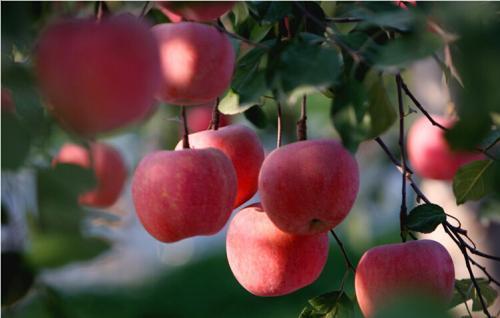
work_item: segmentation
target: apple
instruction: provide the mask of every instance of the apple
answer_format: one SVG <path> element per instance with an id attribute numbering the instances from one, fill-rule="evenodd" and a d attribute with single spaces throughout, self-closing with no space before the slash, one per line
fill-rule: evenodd
<path id="1" fill-rule="evenodd" d="M 198 105 L 210 102 L 216 99 L 229 87 L 235 64 L 235 54 L 231 43 L 226 35 L 212 26 L 189 22 L 173 23 L 155 25 L 152 30 L 159 44 L 160 50 L 162 81 L 158 94 L 158 98 L 167 103 L 177 105 Z"/>
<path id="2" fill-rule="evenodd" d="M 15 107 L 12 96 L 12 92 L 8 89 L 6 88 L 2 88 L 1 91 L 1 111 L 4 112 L 14 113 L 15 111 Z"/>
<path id="3" fill-rule="evenodd" d="M 91 143 L 90 150 L 80 145 L 68 143 L 63 145 L 59 152 L 55 157 L 53 161 L 53 166 L 61 163 L 78 165 L 86 168 L 93 169 L 97 182 L 97 187 L 79 197 L 79 202 L 84 205 L 95 207 L 107 207 L 113 205 L 117 200 L 120 195 L 126 181 L 127 171 L 126 167 L 121 155 L 116 149 L 109 145 L 101 143 Z"/>
<path id="4" fill-rule="evenodd" d="M 260 172 L 258 187 L 264 209 L 274 223 L 282 230 L 293 234 L 304 235 L 319 233 L 327 231 L 335 227 L 345 218 L 352 207 L 359 189 L 359 172 L 357 164 L 354 158 L 338 141 L 322 139 L 324 140 L 309 140 L 296 142 L 276 149 L 265 159 Z"/>
<path id="5" fill-rule="evenodd" d="M 424 115 L 415 121 L 408 132 L 407 143 L 407 148 L 409 160 L 416 173 L 425 178 L 441 180 L 452 180 L 457 170 L 463 165 L 472 161 L 483 158 L 482 154 L 475 152 L 452 151 L 446 140 L 442 129 L 433 125 Z M 443 126 L 448 128 L 453 126 L 454 120 L 439 116 L 433 116 L 434 120 Z"/>
<path id="6" fill-rule="evenodd" d="M 234 1 L 159 1 L 157 3 L 161 11 L 174 23 L 181 21 L 183 18 L 188 20 L 200 22 L 207 22 L 215 20 L 230 10 L 231 10 L 235 3 Z"/>
<path id="7" fill-rule="evenodd" d="M 377 310 L 399 297 L 408 294 L 423 293 L 445 302 L 450 301 L 453 293 L 455 275 L 453 262 L 449 253 L 440 243 L 430 240 L 420 240 L 403 243 L 391 244 L 379 246 L 366 251 L 358 263 L 355 278 L 355 292 L 360 307 L 365 317 L 372 317 Z"/>
<path id="8" fill-rule="evenodd" d="M 176 151 L 157 151 L 149 154 L 142 159 L 135 172 L 132 183 L 132 194 L 137 216 L 147 231 L 158 240 L 164 242 L 173 242 L 197 235 L 211 235 L 220 231 L 227 221 L 231 213 L 236 194 L 237 181 L 234 169 L 230 161 L 220 150 L 211 148 L 207 149 L 184 149 Z"/>
<path id="9" fill-rule="evenodd" d="M 191 133 L 207 130 L 211 123 L 212 119 L 213 108 L 215 101 L 202 105 L 198 106 L 191 106 L 186 109 L 187 116 L 186 116 L 189 129 Z M 223 127 L 229 125 L 231 122 L 231 117 L 220 113 L 219 118 L 219 127 Z"/>
<path id="10" fill-rule="evenodd" d="M 241 285 L 252 294 L 259 296 L 279 296 L 291 293 L 314 282 L 319 276 L 326 262 L 328 254 L 328 238 L 327 233 L 322 233 L 306 236 L 293 235 L 282 231 L 273 224 L 265 212 L 264 213 L 260 204 L 256 204 L 243 209 L 231 220 L 226 241 L 226 249 L 228 261 L 233 274 Z"/>
<path id="11" fill-rule="evenodd" d="M 221 150 L 231 161 L 235 169 L 237 178 L 237 193 L 234 205 L 234 209 L 248 200 L 256 193 L 259 173 L 264 157 L 264 152 L 263 147 L 256 133 L 251 129 L 242 125 L 229 125 L 231 126 L 221 128 L 217 130 L 206 130 L 189 135 L 190 146 L 195 149 L 208 148 L 213 148 Z M 182 149 L 182 140 L 177 144 L 176 149 Z"/>
<path id="12" fill-rule="evenodd" d="M 39 39 L 36 51 L 36 71 L 41 92 L 48 104 L 49 109 L 67 129 L 81 135 L 89 136 L 117 129 L 143 118 L 152 108 L 155 94 L 160 84 L 160 72 L 158 46 L 148 26 L 139 19 L 129 15 L 121 15 L 96 21 L 92 19 L 74 19 L 62 21 L 51 25 L 43 31 Z"/>

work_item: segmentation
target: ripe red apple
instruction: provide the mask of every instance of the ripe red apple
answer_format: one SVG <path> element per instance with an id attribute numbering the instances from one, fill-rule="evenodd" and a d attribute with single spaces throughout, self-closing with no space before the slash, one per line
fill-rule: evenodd
<path id="1" fill-rule="evenodd" d="M 452 180 L 457 170 L 463 165 L 474 160 L 478 160 L 482 158 L 482 154 L 473 152 L 452 151 L 447 142 L 444 135 L 444 131 L 440 128 L 432 125 L 426 117 L 422 116 L 413 124 L 408 133 L 407 147 L 409 160 L 416 173 L 426 178 L 442 180 Z M 455 121 L 439 116 L 432 116 L 436 121 L 445 127 L 451 127 Z"/>
<path id="2" fill-rule="evenodd" d="M 226 246 L 227 257 L 231 269 L 238 282 L 247 290 L 256 296 L 279 296 L 291 293 L 314 282 L 319 276 L 326 262 L 328 254 L 328 239 L 327 232 L 308 236 L 300 236 L 287 233 L 277 228 L 263 211 L 259 203 L 242 209 L 231 221 L 227 235 Z"/>
<path id="3" fill-rule="evenodd" d="M 454 266 L 450 255 L 446 249 L 436 241 L 428 240 L 420 240 L 403 243 L 383 245 L 368 250 L 362 257 L 357 266 L 355 278 L 355 286 L 356 296 L 360 307 L 365 317 L 372 317 L 377 310 L 397 297 L 407 294 L 423 293 L 434 296 L 446 303 L 451 299 L 454 286 Z"/>
<path id="4" fill-rule="evenodd" d="M 234 5 L 235 1 L 160 1 L 156 3 L 172 22 L 178 22 L 182 20 L 182 18 L 193 21 L 202 22 L 207 22 L 215 20 L 230 10 Z"/>
<path id="5" fill-rule="evenodd" d="M 178 105 L 197 105 L 211 102 L 221 95 L 228 87 L 233 73 L 235 61 L 235 54 L 231 43 L 226 35 L 212 26 L 189 22 L 173 23 L 155 25 L 152 29 L 158 41 L 160 48 L 162 83 L 157 95 L 161 100 L 168 103 Z"/>
<path id="6" fill-rule="evenodd" d="M 48 107 L 66 128 L 81 135 L 92 135 L 113 130 L 142 119 L 152 108 L 155 94 L 159 86 L 160 74 L 158 46 L 148 26 L 137 18 L 126 14 L 97 21 L 90 19 L 72 19 L 50 25 L 40 36 L 36 52 L 36 68 L 40 89 L 48 103 Z"/>
<path id="7" fill-rule="evenodd" d="M 92 168 L 96 177 L 97 183 L 97 187 L 87 193 L 83 194 L 79 197 L 79 202 L 82 204 L 95 207 L 108 207 L 115 203 L 120 195 L 125 183 L 127 172 L 125 164 L 120 153 L 114 148 L 109 145 L 101 143 L 92 143 L 90 147 L 90 157 L 88 149 L 82 146 L 68 143 L 62 147 L 53 162 L 54 165 L 62 163 L 78 165 L 87 168 Z"/>
<path id="8" fill-rule="evenodd" d="M 219 150 L 212 148 L 208 149 L 186 149 L 175 151 L 159 151 L 151 153 L 142 159 L 135 172 L 132 183 L 132 195 L 137 215 L 145 228 L 153 237 L 163 242 L 173 242 L 196 235 L 209 235 L 217 233 L 226 223 L 231 213 L 236 193 L 237 180 L 234 169 L 229 159 Z"/>
<path id="9" fill-rule="evenodd" d="M 187 122 L 189 129 L 191 133 L 207 130 L 211 122 L 212 118 L 213 106 L 215 101 L 202 105 L 189 107 L 186 109 L 187 117 Z M 219 118 L 219 127 L 223 127 L 229 125 L 231 122 L 231 117 L 220 113 Z"/>
<path id="10" fill-rule="evenodd" d="M 206 130 L 189 135 L 190 146 L 195 149 L 206 148 L 215 148 L 221 150 L 231 161 L 235 169 L 237 177 L 237 195 L 234 204 L 234 209 L 251 198 L 256 193 L 259 173 L 264 157 L 264 152 L 263 147 L 258 137 L 254 131 L 247 127 L 242 125 L 232 125 L 230 126 L 221 128 L 217 130 Z M 182 140 L 177 144 L 176 149 L 182 149 Z"/>
<path id="11" fill-rule="evenodd" d="M 262 204 L 270 219 L 282 230 L 290 233 L 302 235 L 313 234 L 328 231 L 337 225 L 346 217 L 354 202 L 359 188 L 359 173 L 357 164 L 354 158 L 339 142 L 332 140 L 306 140 L 284 146 L 275 150 L 265 159 L 260 172 L 258 189 L 261 196 Z"/>

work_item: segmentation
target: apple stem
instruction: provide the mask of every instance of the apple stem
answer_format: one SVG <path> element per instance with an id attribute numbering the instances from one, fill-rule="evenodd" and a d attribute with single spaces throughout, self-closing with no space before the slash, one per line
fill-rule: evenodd
<path id="1" fill-rule="evenodd" d="M 302 99 L 301 108 L 301 116 L 299 120 L 297 122 L 297 137 L 298 141 L 307 140 L 307 97 L 305 94 Z"/>
<path id="2" fill-rule="evenodd" d="M 356 270 L 349 258 L 346 251 L 343 243 L 340 239 L 336 234 L 333 229 L 329 231 L 330 232 L 336 241 L 343 255 L 345 262 L 346 268 L 352 270 L 355 274 Z"/>
<path id="3" fill-rule="evenodd" d="M 109 8 L 105 2 L 106 1 L 97 1 L 95 7 L 95 13 L 96 19 L 97 21 L 101 21 L 102 18 L 107 16 L 111 13 L 110 12 Z"/>
<path id="4" fill-rule="evenodd" d="M 144 17 L 149 12 L 148 7 L 150 3 L 150 1 L 145 1 L 144 6 L 142 8 L 140 15 L 140 17 Z"/>
<path id="5" fill-rule="evenodd" d="M 190 148 L 189 139 L 189 131 L 187 121 L 186 106 L 181 106 L 181 115 L 183 123 L 184 134 L 183 135 L 183 149 L 188 149 Z"/>
<path id="6" fill-rule="evenodd" d="M 277 143 L 276 147 L 278 148 L 281 147 L 282 143 L 282 115 L 281 104 L 278 100 L 276 104 L 277 106 Z"/>
<path id="7" fill-rule="evenodd" d="M 407 241 L 406 240 L 407 228 L 407 216 L 406 193 L 406 186 L 407 176 L 406 159 L 404 139 L 404 118 L 405 118 L 403 105 L 402 92 L 402 80 L 399 72 L 396 76 L 396 80 L 398 97 L 399 123 L 399 144 L 401 156 L 402 181 L 401 197 L 402 197 L 400 212 L 400 234 L 403 242 Z"/>
<path id="8" fill-rule="evenodd" d="M 220 98 L 218 97 L 215 104 L 213 108 L 211 123 L 210 124 L 209 129 L 218 130 L 220 123 L 220 110 L 219 112 L 218 107 L 220 100 Z"/>

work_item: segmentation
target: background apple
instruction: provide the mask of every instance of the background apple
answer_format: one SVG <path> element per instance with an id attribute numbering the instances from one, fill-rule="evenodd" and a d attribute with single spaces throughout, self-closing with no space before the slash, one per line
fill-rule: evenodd
<path id="1" fill-rule="evenodd" d="M 47 106 L 67 129 L 82 135 L 92 135 L 116 129 L 143 118 L 152 107 L 160 79 L 158 47 L 147 25 L 131 15 L 122 15 L 103 19 L 98 22 L 92 19 L 77 19 L 67 20 L 50 25 L 41 35 L 38 41 L 36 52 L 36 69 L 40 88 L 48 104 Z"/>
<path id="2" fill-rule="evenodd" d="M 79 165 L 83 167 L 93 169 L 97 182 L 97 188 L 80 196 L 79 200 L 81 204 L 96 207 L 107 207 L 115 203 L 123 189 L 127 174 L 127 170 L 121 155 L 117 150 L 109 145 L 101 143 L 92 143 L 90 147 L 90 154 L 88 149 L 80 145 L 72 144 L 69 143 L 64 145 L 54 159 L 53 164 L 65 163 Z"/>
<path id="3" fill-rule="evenodd" d="M 372 317 L 375 312 L 390 301 L 405 294 L 421 293 L 433 295 L 444 302 L 450 301 L 453 292 L 455 275 L 453 262 L 449 253 L 442 245 L 435 241 L 429 240 L 408 241 L 410 242 L 384 245 L 373 248 L 365 252 L 358 264 L 355 277 L 355 284 L 356 296 L 360 307 L 365 317 Z"/>
<path id="4" fill-rule="evenodd" d="M 446 140 L 442 129 L 434 125 L 423 115 L 413 124 L 408 132 L 407 148 L 408 152 L 409 160 L 416 173 L 423 177 L 432 179 L 445 180 L 451 180 L 459 168 L 466 163 L 483 158 L 482 154 L 474 152 L 452 151 Z M 454 120 L 439 116 L 433 115 L 433 119 L 445 127 L 452 127 Z"/>
<path id="5" fill-rule="evenodd" d="M 231 270 L 240 284 L 251 293 L 258 296 L 278 296 L 287 294 L 310 284 L 318 278 L 326 262 L 328 254 L 328 238 L 326 232 L 309 236 L 299 236 L 286 233 L 277 228 L 263 211 L 260 203 L 245 208 L 235 215 L 230 224 L 226 241 L 226 253 Z"/>
<path id="6" fill-rule="evenodd" d="M 235 208 L 239 206 L 248 200 L 256 193 L 260 168 L 264 159 L 264 149 L 258 137 L 254 131 L 245 126 L 237 124 L 215 130 L 207 130 L 189 135 L 190 146 L 195 149 L 212 147 L 221 150 L 231 161 L 236 171 L 238 188 L 237 195 L 234 204 Z M 182 149 L 182 140 L 177 144 L 176 149 Z"/>
<path id="7" fill-rule="evenodd" d="M 215 101 L 202 105 L 189 107 L 186 109 L 187 117 L 186 115 L 189 132 L 193 133 L 205 130 L 207 130 L 211 123 L 212 117 L 213 108 Z M 219 114 L 219 127 L 223 127 L 229 125 L 231 122 L 231 117 L 223 114 Z M 182 132 L 180 134 L 182 137 Z"/>
<path id="8" fill-rule="evenodd" d="M 308 140 L 293 143 L 274 150 L 265 160 L 260 171 L 258 187 L 264 209 L 274 223 L 282 230 L 291 233 L 304 235 L 318 233 L 327 231 L 339 224 L 347 215 L 353 204 L 359 189 L 359 173 L 357 164 L 354 158 L 339 142 L 332 140 Z"/>
<path id="9" fill-rule="evenodd" d="M 226 35 L 215 28 L 207 25 L 189 22 L 181 22 L 155 25 L 152 29 L 160 47 L 162 82 L 158 95 L 161 100 L 168 103 L 178 105 L 197 105 L 210 102 L 216 99 L 228 88 L 233 73 L 235 62 L 235 54 L 231 43 Z"/>
<path id="10" fill-rule="evenodd" d="M 204 22 L 215 20 L 230 10 L 234 5 L 235 1 L 160 1 L 156 3 L 172 22 L 178 22 L 182 20 L 182 18 L 193 21 Z"/>
<path id="11" fill-rule="evenodd" d="M 137 215 L 147 231 L 157 239 L 163 242 L 173 242 L 196 235 L 209 235 L 217 233 L 226 223 L 231 213 L 236 193 L 237 181 L 234 169 L 229 159 L 219 150 L 212 148 L 208 149 L 186 149 L 175 151 L 159 151 L 151 153 L 142 159 L 135 172 L 132 183 L 132 195 Z"/>

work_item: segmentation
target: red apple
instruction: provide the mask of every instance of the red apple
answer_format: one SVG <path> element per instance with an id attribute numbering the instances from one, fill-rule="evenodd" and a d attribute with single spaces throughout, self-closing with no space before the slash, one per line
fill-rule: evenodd
<path id="1" fill-rule="evenodd" d="M 54 165 L 62 163 L 78 165 L 87 168 L 92 168 L 96 177 L 97 183 L 97 187 L 88 193 L 82 194 L 79 198 L 80 203 L 86 205 L 96 207 L 108 207 L 115 203 L 120 195 L 125 183 L 127 172 L 126 167 L 121 155 L 117 150 L 110 146 L 102 143 L 92 143 L 90 147 L 90 157 L 88 149 L 82 146 L 68 143 L 62 147 L 53 162 Z"/>
<path id="2" fill-rule="evenodd" d="M 158 24 L 152 28 L 153 32 L 157 39 L 160 47 L 162 82 L 158 95 L 161 100 L 168 103 L 178 105 L 197 105 L 211 102 L 221 95 L 229 86 L 235 65 L 235 54 L 231 43 L 226 35 L 212 26 L 189 22 Z"/>
<path id="3" fill-rule="evenodd" d="M 209 235 L 217 233 L 226 223 L 231 213 L 236 193 L 237 180 L 234 169 L 229 159 L 219 150 L 212 148 L 208 149 L 186 149 L 175 151 L 159 151 L 149 154 L 142 159 L 135 172 L 132 183 L 132 195 L 137 215 L 145 228 L 153 237 L 163 242 L 173 242 L 197 235 Z"/>
<path id="4" fill-rule="evenodd" d="M 187 117 L 187 122 L 189 129 L 191 133 L 207 130 L 210 125 L 212 118 L 213 106 L 215 101 L 202 105 L 189 107 L 186 109 Z M 231 117 L 220 113 L 219 118 L 219 127 L 223 127 L 229 125 L 231 122 Z"/>
<path id="5" fill-rule="evenodd" d="M 325 232 L 336 226 L 346 217 L 354 202 L 359 188 L 359 173 L 357 164 L 354 158 L 339 142 L 332 140 L 306 140 L 284 146 L 275 150 L 265 159 L 260 172 L 258 189 L 261 196 L 262 204 L 270 219 L 282 230 L 294 234 L 304 235 Z"/>
<path id="6" fill-rule="evenodd" d="M 157 3 L 161 9 L 162 12 L 173 22 L 179 22 L 182 18 L 193 21 L 202 22 L 207 22 L 215 20 L 230 10 L 234 6 L 235 2 L 233 1 L 159 1 Z"/>
<path id="7" fill-rule="evenodd" d="M 137 18 L 126 14 L 97 21 L 90 19 L 75 19 L 63 21 L 49 26 L 40 36 L 36 52 L 36 68 L 40 88 L 48 103 L 48 107 L 66 128 L 81 135 L 92 135 L 113 130 L 142 119 L 151 110 L 160 79 L 158 47 L 149 27 Z"/>
<path id="8" fill-rule="evenodd" d="M 447 142 L 444 135 L 444 131 L 440 128 L 432 125 L 426 117 L 422 116 L 413 124 L 408 133 L 407 147 L 409 160 L 416 173 L 426 178 L 442 180 L 452 180 L 457 170 L 463 165 L 472 161 L 483 158 L 482 154 L 473 152 L 452 151 Z M 433 116 L 433 119 L 445 127 L 451 127 L 455 121 L 439 116 Z"/>
<path id="9" fill-rule="evenodd" d="M 221 150 L 231 161 L 235 169 L 237 177 L 237 195 L 234 204 L 234 209 L 251 198 L 256 193 L 259 173 L 264 157 L 264 152 L 263 147 L 258 137 L 254 131 L 247 127 L 242 125 L 232 125 L 216 130 L 206 130 L 189 135 L 190 146 L 195 149 L 206 148 L 215 148 Z M 182 140 L 177 144 L 176 149 L 182 149 Z"/>
<path id="10" fill-rule="evenodd" d="M 362 257 L 357 266 L 355 278 L 355 286 L 356 296 L 360 307 L 365 317 L 372 317 L 376 311 L 396 298 L 406 294 L 424 293 L 446 302 L 451 299 L 454 286 L 454 266 L 450 255 L 446 249 L 436 241 L 426 240 L 419 240 L 403 243 L 383 245 L 368 250 Z"/>
<path id="11" fill-rule="evenodd" d="M 328 254 L 328 239 L 327 232 L 308 236 L 297 236 L 282 231 L 274 225 L 263 211 L 259 203 L 242 209 L 231 221 L 227 235 L 226 246 L 227 257 L 231 269 L 238 282 L 247 290 L 256 296 L 279 296 L 291 293 L 314 282 L 319 276 L 326 262 Z"/>

